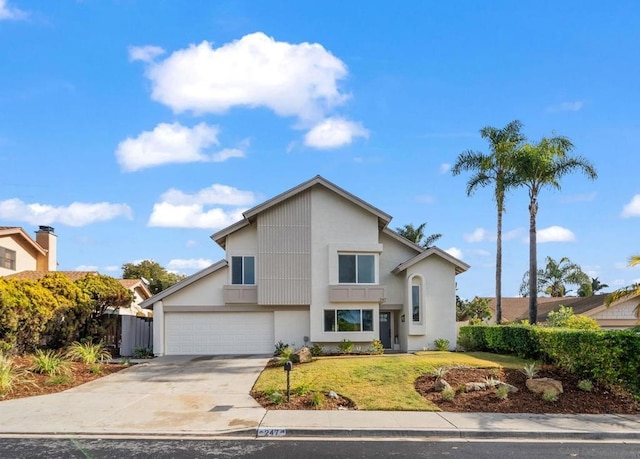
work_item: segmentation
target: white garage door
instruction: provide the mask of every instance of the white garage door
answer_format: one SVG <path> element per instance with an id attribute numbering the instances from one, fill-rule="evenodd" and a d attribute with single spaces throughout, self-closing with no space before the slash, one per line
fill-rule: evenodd
<path id="1" fill-rule="evenodd" d="M 201 312 L 185 313 L 174 313 L 165 313 L 165 350 L 167 355 L 182 355 L 205 354 L 209 355 L 232 354 L 272 354 L 274 350 L 274 328 L 272 312 L 253 312 L 205 313 Z"/>

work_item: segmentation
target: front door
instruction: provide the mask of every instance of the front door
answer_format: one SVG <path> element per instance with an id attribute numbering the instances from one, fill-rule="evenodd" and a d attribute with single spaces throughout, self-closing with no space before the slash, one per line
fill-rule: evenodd
<path id="1" fill-rule="evenodd" d="M 380 330 L 380 339 L 385 349 L 391 349 L 391 312 L 380 312 L 379 316 Z"/>

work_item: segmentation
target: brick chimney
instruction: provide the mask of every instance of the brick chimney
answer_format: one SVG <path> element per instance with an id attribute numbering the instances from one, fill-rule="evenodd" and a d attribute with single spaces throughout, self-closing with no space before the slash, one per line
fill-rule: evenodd
<path id="1" fill-rule="evenodd" d="M 37 261 L 37 270 L 42 271 L 57 271 L 57 237 L 54 233 L 54 228 L 50 226 L 39 226 L 39 230 L 36 233 L 36 241 L 41 247 L 47 251 L 46 255 L 43 257 L 39 257 Z"/>

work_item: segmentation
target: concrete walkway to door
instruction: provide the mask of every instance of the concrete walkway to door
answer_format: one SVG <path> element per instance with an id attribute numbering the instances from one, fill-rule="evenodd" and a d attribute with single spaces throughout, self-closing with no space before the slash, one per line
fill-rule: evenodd
<path id="1" fill-rule="evenodd" d="M 18 433 L 23 434 L 98 434 L 178 435 L 183 434 L 211 435 L 244 431 L 248 429 L 255 431 L 266 412 L 248 393 L 270 357 L 164 356 L 60 393 L 0 402 L 0 434 Z"/>

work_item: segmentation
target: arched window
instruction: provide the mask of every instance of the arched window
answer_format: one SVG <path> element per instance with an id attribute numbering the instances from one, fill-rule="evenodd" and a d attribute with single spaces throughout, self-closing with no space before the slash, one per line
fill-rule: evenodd
<path id="1" fill-rule="evenodd" d="M 416 276 L 411 277 L 410 284 L 410 294 L 412 322 L 414 323 L 418 323 L 422 322 L 422 280 L 421 276 Z"/>

